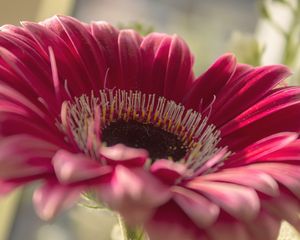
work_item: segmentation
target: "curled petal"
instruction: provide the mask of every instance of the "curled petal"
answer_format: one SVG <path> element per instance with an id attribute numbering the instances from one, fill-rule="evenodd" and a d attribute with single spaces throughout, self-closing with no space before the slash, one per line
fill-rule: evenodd
<path id="1" fill-rule="evenodd" d="M 148 157 L 148 153 L 147 151 L 143 149 L 131 148 L 126 146 L 122 144 L 116 144 L 116 145 L 109 147 L 102 147 L 100 150 L 100 155 L 103 161 L 109 163 L 107 164 L 112 165 L 121 164 L 131 166 L 143 166 L 145 163 Z"/>
<path id="2" fill-rule="evenodd" d="M 161 159 L 159 160 L 157 160 L 151 165 L 150 170 L 153 174 L 161 180 L 169 184 L 174 184 L 176 181 L 178 179 L 188 170 L 184 164 L 174 162 L 169 160 Z"/>
<path id="3" fill-rule="evenodd" d="M 279 195 L 279 188 L 277 182 L 269 175 L 262 171 L 246 168 L 248 167 L 242 167 L 236 168 L 226 169 L 222 171 L 206 175 L 201 177 L 203 180 L 212 181 L 223 182 L 227 182 L 236 184 L 241 185 L 252 188 L 261 192 L 267 195 L 275 197 Z"/>
<path id="4" fill-rule="evenodd" d="M 172 187 L 172 191 L 174 194 L 174 200 L 188 216 L 192 219 L 195 224 L 201 228 L 205 228 L 214 223 L 218 216 L 221 209 L 215 204 L 199 194 L 181 187 Z"/>
<path id="5" fill-rule="evenodd" d="M 249 166 L 250 168 L 257 169 L 266 173 L 273 177 L 273 178 L 288 189 L 300 199 L 300 166 L 283 163 L 264 163 L 260 164 L 254 164 Z"/>
<path id="6" fill-rule="evenodd" d="M 224 210 L 237 219 L 246 221 L 253 220 L 257 215 L 259 211 L 260 207 L 260 202 L 258 197 L 256 193 L 253 189 L 241 186 L 236 184 L 216 182 L 211 182 L 203 181 L 200 179 L 194 179 L 187 183 L 186 186 L 191 189 L 198 191 L 208 198 L 213 202 L 218 205 Z"/>
<path id="7" fill-rule="evenodd" d="M 86 156 L 82 154 L 73 154 L 64 150 L 60 150 L 53 157 L 52 161 L 56 175 L 62 183 L 69 183 L 82 181 L 91 179 L 99 177 L 107 174 L 111 172 L 112 168 L 108 166 L 102 166 L 94 160 L 92 160 Z"/>
<path id="8" fill-rule="evenodd" d="M 120 165 L 116 166 L 114 174 L 110 182 L 105 185 L 102 185 L 99 190 L 100 198 L 109 204 L 109 206 L 118 211 L 124 216 L 125 220 L 131 224 L 139 224 L 149 217 L 153 210 L 153 208 L 162 204 L 168 200 L 172 196 L 168 190 L 169 189 L 149 174 L 141 169 L 129 169 Z"/>

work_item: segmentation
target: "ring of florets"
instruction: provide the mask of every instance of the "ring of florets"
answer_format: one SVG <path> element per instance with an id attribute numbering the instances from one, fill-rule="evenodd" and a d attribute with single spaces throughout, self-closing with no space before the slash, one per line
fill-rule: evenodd
<path id="1" fill-rule="evenodd" d="M 202 114 L 192 109 L 186 109 L 183 105 L 154 94 L 146 94 L 139 91 L 113 90 L 100 90 L 97 96 L 92 92 L 90 96 L 84 95 L 79 97 L 75 97 L 73 101 L 65 101 L 62 106 L 61 115 L 61 120 L 57 122 L 58 128 L 66 134 L 65 141 L 72 142 L 83 152 L 96 160 L 99 158 L 99 148 L 102 146 L 111 146 L 120 143 L 124 144 L 130 147 L 147 149 L 152 162 L 156 159 L 169 159 L 178 162 L 182 162 L 186 165 L 188 169 L 197 169 L 207 161 L 221 149 L 217 146 L 220 140 L 220 133 L 213 124 L 207 124 L 208 118 L 202 116 Z M 229 155 L 225 154 L 224 158 Z"/>

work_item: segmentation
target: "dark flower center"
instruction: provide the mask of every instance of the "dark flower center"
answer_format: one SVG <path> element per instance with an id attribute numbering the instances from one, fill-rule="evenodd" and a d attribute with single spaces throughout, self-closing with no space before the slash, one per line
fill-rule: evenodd
<path id="1" fill-rule="evenodd" d="M 170 158 L 174 161 L 178 161 L 183 158 L 186 154 L 188 150 L 187 146 L 184 145 L 182 141 L 179 140 L 177 136 L 171 133 L 165 131 L 160 128 L 150 124 L 145 124 L 132 120 L 127 121 L 121 120 L 117 120 L 119 121 L 112 122 L 102 130 L 102 141 L 106 143 L 108 146 L 112 146 L 116 144 L 121 143 L 129 147 L 138 148 L 142 148 L 147 150 L 152 160 L 163 158 Z"/>

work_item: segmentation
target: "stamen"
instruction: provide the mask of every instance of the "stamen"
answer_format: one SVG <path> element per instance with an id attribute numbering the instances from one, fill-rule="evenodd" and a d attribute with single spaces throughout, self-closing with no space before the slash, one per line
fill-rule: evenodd
<path id="1" fill-rule="evenodd" d="M 134 131 L 134 129 L 153 132 L 145 132 L 146 137 L 159 136 L 164 132 L 169 136 L 163 140 L 172 142 L 166 151 L 171 155 L 167 156 L 155 153 L 148 153 L 156 158 L 166 158 L 171 157 L 175 161 L 179 160 L 184 163 L 191 170 L 195 171 L 205 164 L 211 157 L 218 153 L 221 149 L 216 146 L 220 140 L 220 133 L 214 125 L 207 125 L 208 117 L 203 117 L 200 113 L 191 109 L 187 109 L 182 105 L 163 97 L 159 97 L 154 94 L 146 94 L 139 91 L 128 91 L 117 89 L 119 90 L 102 90 L 96 95 L 92 92 L 90 97 L 85 95 L 76 98 L 71 102 L 64 103 L 61 123 L 60 128 L 75 141 L 78 148 L 95 159 L 98 160 L 98 151 L 102 144 L 118 141 L 118 140 L 111 141 L 107 138 L 113 133 L 110 131 L 116 131 L 125 135 L 124 131 Z M 152 146 L 146 147 L 150 142 L 146 139 L 143 144 L 140 140 L 130 146 L 133 147 L 138 143 L 138 147 L 144 147 L 148 150 L 155 151 Z M 130 145 L 128 138 L 125 142 Z M 223 162 L 224 157 L 218 162 Z M 159 152 L 163 152 L 160 147 Z M 145 140 L 145 136 L 141 137 Z"/>

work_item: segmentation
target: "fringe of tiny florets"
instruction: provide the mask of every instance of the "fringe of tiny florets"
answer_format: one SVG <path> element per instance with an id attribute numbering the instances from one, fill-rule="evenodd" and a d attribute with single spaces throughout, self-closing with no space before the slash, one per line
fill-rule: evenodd
<path id="1" fill-rule="evenodd" d="M 113 90 L 100 90 L 97 97 L 92 92 L 91 96 L 83 95 L 63 104 L 61 116 L 62 120 L 58 127 L 72 137 L 80 149 L 94 158 L 98 157 L 97 150 L 101 145 L 101 129 L 109 126 L 111 122 L 122 120 L 126 121 L 133 120 L 145 124 L 149 124 L 162 129 L 177 136 L 188 149 L 188 154 L 181 160 L 191 169 L 197 169 L 212 156 L 221 150 L 217 146 L 220 140 L 220 133 L 213 124 L 207 125 L 208 118 L 203 116 L 198 112 L 191 109 L 187 109 L 182 105 L 154 94 L 146 94 L 139 91 Z"/>

